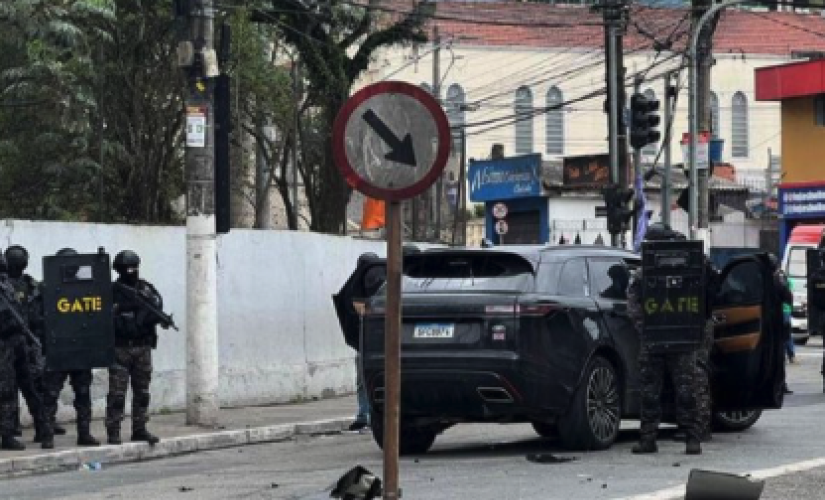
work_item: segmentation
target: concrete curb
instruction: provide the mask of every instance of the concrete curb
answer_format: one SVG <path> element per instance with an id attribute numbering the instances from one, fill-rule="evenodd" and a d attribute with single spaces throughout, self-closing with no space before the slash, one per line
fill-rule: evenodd
<path id="1" fill-rule="evenodd" d="M 0 477 L 9 478 L 69 470 L 77 470 L 85 464 L 100 464 L 101 466 L 157 459 L 210 450 L 283 441 L 299 436 L 306 436 L 341 433 L 354 421 L 350 416 L 330 419 L 292 424 L 285 424 L 215 432 L 168 438 L 162 437 L 160 443 L 154 446 L 143 443 L 126 443 L 122 445 L 108 445 L 92 448 L 79 448 L 17 458 L 0 459 Z"/>

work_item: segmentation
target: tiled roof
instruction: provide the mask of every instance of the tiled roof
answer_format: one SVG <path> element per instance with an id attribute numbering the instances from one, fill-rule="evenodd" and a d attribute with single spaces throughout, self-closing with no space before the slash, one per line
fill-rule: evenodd
<path id="1" fill-rule="evenodd" d="M 438 26 L 442 37 L 452 36 L 459 39 L 457 43 L 494 46 L 594 48 L 602 47 L 604 39 L 601 14 L 591 12 L 589 7 L 581 6 L 510 2 L 464 2 L 443 0 L 436 3 L 435 22 Z M 714 52 L 789 56 L 792 51 L 825 51 L 825 19 L 819 15 L 775 12 L 757 12 L 742 10 L 723 11 L 714 39 Z M 625 41 L 626 50 L 652 46 L 651 34 L 658 42 L 675 41 L 674 48 L 683 48 L 689 27 L 688 10 L 683 8 L 656 8 L 637 6 L 631 10 L 631 21 Z M 410 11 L 412 4 L 409 0 L 390 0 L 379 5 L 394 13 Z"/>

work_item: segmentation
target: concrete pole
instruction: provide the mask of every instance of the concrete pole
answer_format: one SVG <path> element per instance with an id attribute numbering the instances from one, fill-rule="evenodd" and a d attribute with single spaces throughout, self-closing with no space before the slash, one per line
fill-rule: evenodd
<path id="1" fill-rule="evenodd" d="M 193 0 L 190 5 L 189 20 L 190 38 L 194 51 L 194 65 L 187 67 L 187 145 L 185 155 L 185 169 L 187 185 L 187 209 L 186 232 L 187 258 L 187 425 L 216 426 L 219 411 L 218 396 L 218 380 L 219 376 L 217 331 L 216 250 L 214 190 L 214 142 L 213 77 L 218 74 L 213 39 L 213 0 Z"/>
<path id="2" fill-rule="evenodd" d="M 707 249 L 709 243 L 707 232 L 707 227 L 702 228 L 700 224 L 699 213 L 700 200 L 699 193 L 701 187 L 699 183 L 698 160 L 698 139 L 700 114 L 699 113 L 699 71 L 700 55 L 698 49 L 698 45 L 703 26 L 714 17 L 717 12 L 730 6 L 745 3 L 749 0 L 728 0 L 712 6 L 694 23 L 688 50 L 689 66 L 689 123 L 690 127 L 689 152 L 690 194 L 689 216 L 690 238 L 703 240 Z M 707 196 L 707 186 L 705 186 L 705 196 Z"/>
<path id="3" fill-rule="evenodd" d="M 706 249 L 709 244 L 707 236 L 707 228 L 699 228 L 699 191 L 698 154 L 699 110 L 698 94 L 699 90 L 698 66 L 700 57 L 697 49 L 703 26 L 719 11 L 730 6 L 745 3 L 749 0 L 729 0 L 716 4 L 709 8 L 694 25 L 688 50 L 689 66 L 689 124 L 690 128 L 689 151 L 690 194 L 689 215 L 690 239 L 700 239 L 705 241 Z"/>
<path id="4" fill-rule="evenodd" d="M 616 184 L 620 183 L 618 135 L 619 121 L 618 117 L 619 109 L 619 89 L 617 57 L 617 44 L 616 29 L 613 24 L 609 24 L 607 28 L 607 58 L 609 115 L 608 119 L 609 147 L 610 175 L 612 184 Z M 611 233 L 611 246 L 616 247 L 621 245 L 620 235 L 617 233 Z"/>

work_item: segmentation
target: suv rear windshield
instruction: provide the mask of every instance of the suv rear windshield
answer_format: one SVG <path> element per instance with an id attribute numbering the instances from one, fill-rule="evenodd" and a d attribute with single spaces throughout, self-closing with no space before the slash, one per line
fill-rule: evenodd
<path id="1" fill-rule="evenodd" d="M 530 261 L 518 255 L 498 252 L 439 252 L 429 255 L 423 254 L 405 257 L 405 265 L 403 283 L 403 290 L 408 293 L 442 291 L 496 291 L 529 292 L 534 290 L 534 268 Z"/>

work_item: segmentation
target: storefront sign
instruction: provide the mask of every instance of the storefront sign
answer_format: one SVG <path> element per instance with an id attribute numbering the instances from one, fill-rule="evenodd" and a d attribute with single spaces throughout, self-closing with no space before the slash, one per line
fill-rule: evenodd
<path id="1" fill-rule="evenodd" d="M 563 161 L 563 184 L 566 186 L 603 186 L 608 184 L 610 180 L 610 176 L 609 155 L 604 154 L 600 155 L 593 155 L 569 157 L 565 157 Z"/>
<path id="2" fill-rule="evenodd" d="M 782 216 L 787 219 L 802 218 L 818 218 L 825 217 L 825 183 L 800 183 L 796 184 L 784 184 L 779 186 L 779 211 Z"/>
<path id="3" fill-rule="evenodd" d="M 541 155 L 536 154 L 495 160 L 471 161 L 468 172 L 470 199 L 475 202 L 531 197 L 541 196 L 541 178 L 540 174 L 541 162 Z"/>

